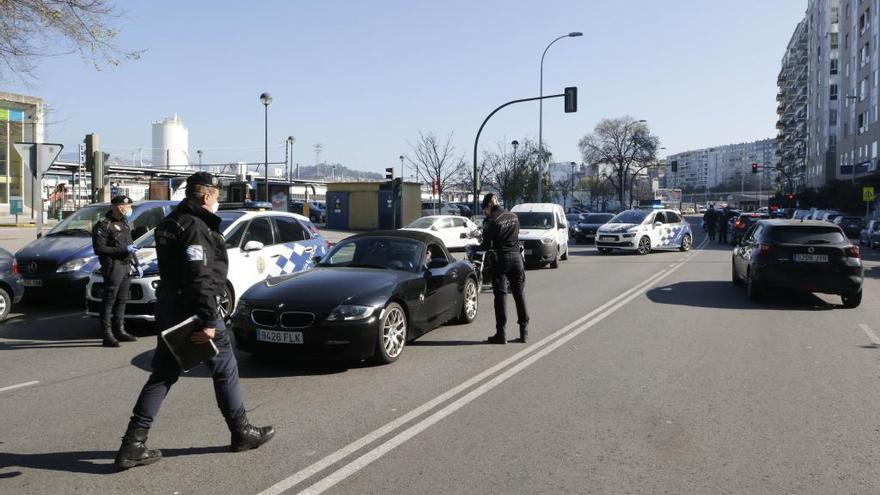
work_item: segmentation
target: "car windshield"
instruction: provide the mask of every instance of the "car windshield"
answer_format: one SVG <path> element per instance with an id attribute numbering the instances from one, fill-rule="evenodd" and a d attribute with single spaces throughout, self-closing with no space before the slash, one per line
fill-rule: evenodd
<path id="1" fill-rule="evenodd" d="M 517 217 L 518 217 L 521 229 L 551 229 L 554 225 L 552 213 L 534 212 L 516 212 Z"/>
<path id="2" fill-rule="evenodd" d="M 571 223 L 576 223 L 581 221 L 583 217 L 579 214 L 567 214 L 566 216 L 567 220 Z"/>
<path id="3" fill-rule="evenodd" d="M 614 215 L 608 214 L 591 214 L 585 216 L 581 222 L 588 224 L 600 224 L 608 222 Z"/>
<path id="4" fill-rule="evenodd" d="M 81 208 L 50 230 L 47 236 L 64 235 L 91 235 L 92 229 L 97 222 L 106 215 L 111 206 L 103 205 L 95 205 Z"/>
<path id="5" fill-rule="evenodd" d="M 225 232 L 230 225 L 245 214 L 243 213 L 245 212 L 234 211 L 230 212 L 221 212 L 217 215 L 222 219 L 218 228 L 219 232 Z"/>
<path id="6" fill-rule="evenodd" d="M 423 217 L 416 220 L 407 226 L 407 228 L 413 228 L 426 229 L 431 227 L 435 223 L 437 219 L 433 217 Z"/>
<path id="7" fill-rule="evenodd" d="M 773 228 L 770 232 L 769 239 L 778 243 L 797 244 L 824 244 L 845 242 L 846 238 L 839 228 L 831 226 L 827 227 L 821 226 L 785 226 Z"/>
<path id="8" fill-rule="evenodd" d="M 421 258 L 424 250 L 424 245 L 420 242 L 411 239 L 391 237 L 361 237 L 340 242 L 318 264 L 322 267 L 350 267 L 417 271 L 420 267 Z"/>
<path id="9" fill-rule="evenodd" d="M 610 220 L 610 223 L 633 224 L 641 224 L 647 217 L 650 213 L 650 210 L 628 210 L 618 214 Z"/>

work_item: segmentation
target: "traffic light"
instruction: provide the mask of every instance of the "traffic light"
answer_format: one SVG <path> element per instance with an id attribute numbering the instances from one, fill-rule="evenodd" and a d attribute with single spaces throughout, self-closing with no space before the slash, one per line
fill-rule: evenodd
<path id="1" fill-rule="evenodd" d="M 388 180 L 393 180 L 394 178 L 394 169 L 393 167 L 389 167 L 385 169 L 386 173 L 385 177 L 387 181 Z"/>
<path id="2" fill-rule="evenodd" d="M 756 163 L 752 163 L 751 166 L 751 170 L 753 174 L 757 174 L 758 172 L 758 164 Z"/>
<path id="3" fill-rule="evenodd" d="M 402 196 L 402 178 L 393 178 L 392 184 L 393 196 L 399 200 Z"/>
<path id="4" fill-rule="evenodd" d="M 573 113 L 577 112 L 577 87 L 566 87 L 564 90 L 564 108 L 565 113 Z"/>
<path id="5" fill-rule="evenodd" d="M 672 160 L 671 163 L 671 171 L 673 172 L 677 172 L 678 168 L 678 164 L 677 160 Z"/>

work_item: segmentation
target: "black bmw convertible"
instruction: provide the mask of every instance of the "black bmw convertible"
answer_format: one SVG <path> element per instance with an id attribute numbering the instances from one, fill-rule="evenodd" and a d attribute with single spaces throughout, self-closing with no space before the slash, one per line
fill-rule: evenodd
<path id="1" fill-rule="evenodd" d="M 471 323 L 477 316 L 479 287 L 473 265 L 453 258 L 440 240 L 431 234 L 411 231 L 385 231 L 355 235 L 340 242 L 311 270 L 266 280 L 248 289 L 241 297 L 232 318 L 232 326 L 239 349 L 253 352 L 274 349 L 293 356 L 326 357 L 356 360 L 375 357 L 380 362 L 389 363 L 398 359 L 408 342 L 452 320 L 464 323 Z"/>

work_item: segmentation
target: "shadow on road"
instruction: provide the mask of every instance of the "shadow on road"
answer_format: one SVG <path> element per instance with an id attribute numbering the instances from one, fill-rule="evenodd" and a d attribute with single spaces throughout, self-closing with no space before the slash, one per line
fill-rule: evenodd
<path id="1" fill-rule="evenodd" d="M 876 278 L 880 278 L 880 266 L 872 266 L 870 267 L 865 267 L 864 272 L 864 277 Z"/>
<path id="2" fill-rule="evenodd" d="M 445 341 L 417 340 L 409 343 L 410 346 L 423 347 L 452 347 L 463 346 L 482 345 L 486 346 L 491 345 L 484 340 L 480 341 L 469 341 L 457 340 Z"/>
<path id="3" fill-rule="evenodd" d="M 240 379 L 300 376 L 327 375 L 347 372 L 350 368 L 369 367 L 368 363 L 339 362 L 315 360 L 301 360 L 293 361 L 288 357 L 278 354 L 254 355 L 246 353 L 236 352 Z M 147 372 L 152 372 L 152 359 L 154 350 L 149 350 L 132 358 L 131 364 Z M 181 374 L 181 378 L 211 378 L 211 373 L 206 366 L 199 366 L 189 371 Z"/>
<path id="4" fill-rule="evenodd" d="M 766 301 L 758 303 L 749 301 L 743 288 L 733 286 L 730 281 L 686 281 L 655 288 L 645 293 L 652 302 L 665 304 L 718 309 L 808 311 L 829 310 L 838 306 L 830 304 L 813 294 L 805 292 L 788 291 L 782 292 L 778 295 L 769 296 Z"/>
<path id="5" fill-rule="evenodd" d="M 22 468 L 39 469 L 85 474 L 108 475 L 120 472 L 112 463 L 117 451 L 76 451 L 72 452 L 42 453 L 38 454 L 20 454 L 0 452 L 0 470 L 13 466 Z M 187 455 L 200 455 L 229 452 L 229 446 L 220 446 L 160 449 L 164 459 Z M 0 473 L 0 479 L 5 477 L 9 478 L 22 475 L 19 470 L 7 473 Z"/>

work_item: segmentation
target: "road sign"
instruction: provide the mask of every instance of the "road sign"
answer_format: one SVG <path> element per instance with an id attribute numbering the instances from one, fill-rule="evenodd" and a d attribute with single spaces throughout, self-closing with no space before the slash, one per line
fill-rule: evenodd
<path id="1" fill-rule="evenodd" d="M 11 196 L 9 199 L 9 215 L 18 215 L 23 213 L 23 200 L 21 196 Z"/>
<path id="2" fill-rule="evenodd" d="M 875 188 L 870 186 L 866 186 L 864 187 L 863 188 L 863 201 L 869 202 L 873 202 L 875 198 L 874 189 Z"/>
<path id="3" fill-rule="evenodd" d="M 16 142 L 13 146 L 31 171 L 33 177 L 40 177 L 47 172 L 49 168 L 59 155 L 63 148 L 63 144 L 47 143 L 38 143 Z"/>

